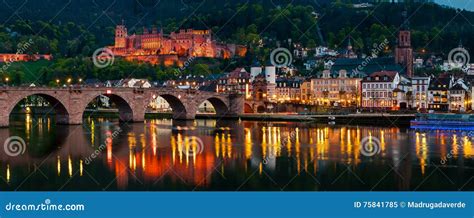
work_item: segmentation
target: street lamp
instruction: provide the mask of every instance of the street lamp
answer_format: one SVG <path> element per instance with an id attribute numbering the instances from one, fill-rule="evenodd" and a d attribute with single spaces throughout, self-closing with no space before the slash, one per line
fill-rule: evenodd
<path id="1" fill-rule="evenodd" d="M 5 80 L 7 85 L 8 85 L 9 79 L 9 77 L 6 77 Z"/>
<path id="2" fill-rule="evenodd" d="M 59 86 L 60 80 L 58 79 L 56 79 L 56 83 L 58 87 Z"/>

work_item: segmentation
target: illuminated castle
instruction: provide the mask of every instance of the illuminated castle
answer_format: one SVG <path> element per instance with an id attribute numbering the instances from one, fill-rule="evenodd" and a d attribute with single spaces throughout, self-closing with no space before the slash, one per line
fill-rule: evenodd
<path id="1" fill-rule="evenodd" d="M 210 30 L 196 30 L 190 29 L 173 32 L 168 35 L 164 34 L 162 30 L 160 31 L 155 27 L 150 31 L 144 27 L 143 34 L 135 34 L 129 35 L 127 29 L 124 25 L 117 25 L 115 32 L 115 45 L 109 48 L 113 51 L 114 55 L 124 57 L 128 60 L 136 60 L 149 62 L 155 64 L 163 63 L 167 65 L 177 64 L 182 65 L 182 61 L 179 61 L 181 57 L 199 57 L 220 58 L 227 59 L 236 56 L 244 56 L 246 52 L 246 48 L 240 45 L 219 43 L 212 39 L 212 35 Z"/>

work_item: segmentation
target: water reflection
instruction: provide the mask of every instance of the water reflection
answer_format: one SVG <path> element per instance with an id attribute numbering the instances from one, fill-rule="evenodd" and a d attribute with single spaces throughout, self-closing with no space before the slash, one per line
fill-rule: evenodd
<path id="1" fill-rule="evenodd" d="M 4 190 L 460 190 L 474 190 L 474 185 L 470 180 L 474 175 L 474 157 L 472 139 L 464 133 L 443 131 L 419 132 L 392 127 L 354 126 L 331 126 L 305 123 L 201 120 L 182 122 L 167 120 L 149 120 L 144 124 L 128 124 L 100 118 L 87 120 L 83 126 L 56 126 L 50 118 L 35 118 L 29 116 L 18 119 L 10 129 L 0 129 L 0 138 L 4 141 L 7 137 L 17 135 L 25 138 L 28 144 L 26 153 L 18 157 L 10 157 L 2 151 L 0 155 L 0 187 Z M 364 138 L 377 146 L 378 152 L 373 156 L 365 156 L 360 152 Z"/>

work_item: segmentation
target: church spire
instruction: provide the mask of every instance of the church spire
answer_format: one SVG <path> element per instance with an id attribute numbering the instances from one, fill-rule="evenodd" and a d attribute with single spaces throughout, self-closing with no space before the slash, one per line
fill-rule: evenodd
<path id="1" fill-rule="evenodd" d="M 401 29 L 404 30 L 409 30 L 410 22 L 409 23 L 408 13 L 408 9 L 406 5 L 405 6 L 404 11 L 402 13 L 402 24 Z"/>

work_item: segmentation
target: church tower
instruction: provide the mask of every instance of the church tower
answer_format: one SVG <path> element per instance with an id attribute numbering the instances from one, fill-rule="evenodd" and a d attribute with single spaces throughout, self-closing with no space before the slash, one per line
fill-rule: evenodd
<path id="1" fill-rule="evenodd" d="M 396 48 L 395 49 L 395 62 L 398 64 L 402 65 L 404 67 L 408 77 L 411 78 L 414 76 L 413 59 L 413 51 L 411 43 L 411 33 L 409 29 L 409 23 L 407 17 L 407 11 L 403 12 L 403 17 L 404 23 L 403 23 L 398 35 L 398 44 Z"/>
<path id="2" fill-rule="evenodd" d="M 122 25 L 117 25 L 115 32 L 115 48 L 125 48 L 126 46 L 126 40 L 128 36 L 127 28 L 125 26 L 122 20 Z"/>

